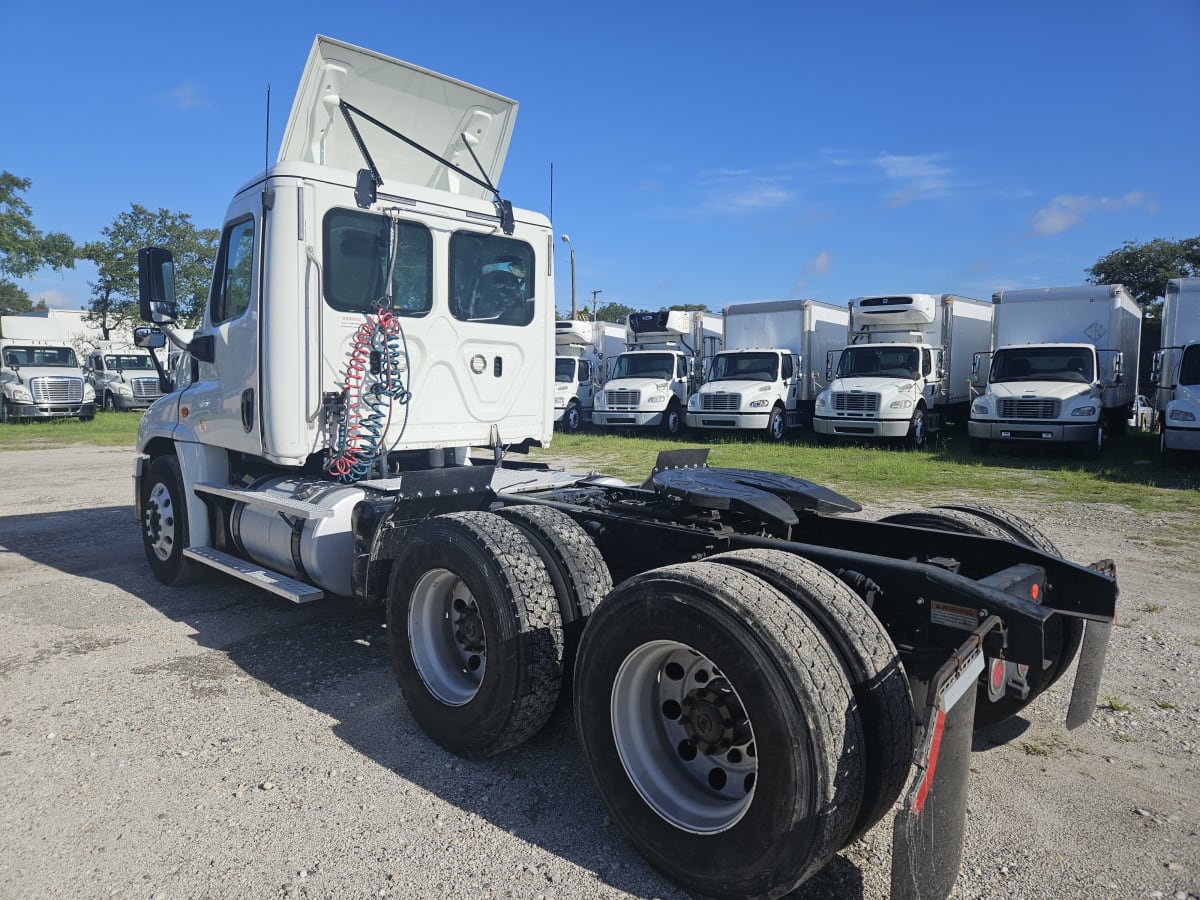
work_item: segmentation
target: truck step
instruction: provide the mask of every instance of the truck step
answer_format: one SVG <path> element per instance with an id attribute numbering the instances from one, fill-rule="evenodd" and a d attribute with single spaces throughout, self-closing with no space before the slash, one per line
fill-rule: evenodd
<path id="1" fill-rule="evenodd" d="M 210 547 L 191 547 L 184 550 L 183 555 L 188 558 L 281 596 L 298 604 L 311 602 L 325 597 L 322 590 Z"/>
<path id="2" fill-rule="evenodd" d="M 195 485 L 195 490 L 200 493 L 205 493 L 245 503 L 252 506 L 269 509 L 303 519 L 314 519 L 330 517 L 334 511 L 327 507 L 278 495 L 267 494 L 260 491 L 237 489 L 222 485 L 200 483 Z"/>

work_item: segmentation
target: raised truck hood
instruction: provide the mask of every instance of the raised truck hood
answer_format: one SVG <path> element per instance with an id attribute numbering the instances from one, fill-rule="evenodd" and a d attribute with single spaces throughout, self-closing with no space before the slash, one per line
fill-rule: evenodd
<path id="1" fill-rule="evenodd" d="M 517 110 L 517 102 L 474 86 L 374 52 L 322 36 L 316 36 L 293 103 L 277 160 L 307 162 L 353 172 L 367 166 L 339 107 L 339 101 L 345 101 L 474 176 L 481 177 L 480 166 L 493 186 L 499 183 Z M 389 193 L 388 187 L 404 183 L 436 188 L 479 199 L 491 199 L 490 192 L 356 115 L 354 120 Z M 477 167 L 464 141 L 464 133 L 480 163 Z"/>

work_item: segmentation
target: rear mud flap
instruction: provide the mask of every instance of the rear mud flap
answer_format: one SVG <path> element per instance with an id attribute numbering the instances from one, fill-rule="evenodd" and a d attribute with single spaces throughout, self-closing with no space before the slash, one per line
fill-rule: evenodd
<path id="1" fill-rule="evenodd" d="M 1000 622 L 993 616 L 977 630 L 928 683 L 910 673 L 915 701 L 925 709 L 923 735 L 916 752 L 916 774 L 894 821 L 891 896 L 895 900 L 941 900 L 949 896 L 957 877 L 963 849 L 977 682 L 984 665 L 982 637 Z"/>
<path id="2" fill-rule="evenodd" d="M 1096 709 L 1108 645 L 1113 623 L 1091 620 L 1086 623 L 1082 645 L 1066 721 L 1067 728 L 1072 730 L 1088 722 Z"/>

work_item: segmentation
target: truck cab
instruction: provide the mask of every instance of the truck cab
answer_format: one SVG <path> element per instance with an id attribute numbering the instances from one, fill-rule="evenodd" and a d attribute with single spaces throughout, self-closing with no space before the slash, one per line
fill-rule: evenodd
<path id="1" fill-rule="evenodd" d="M 24 327 L 44 328 L 48 323 L 38 320 L 22 322 L 23 317 L 7 316 L 2 318 L 4 337 L 0 338 L 0 421 L 77 417 L 83 420 L 94 419 L 96 407 L 94 389 L 86 380 L 74 349 L 60 341 L 21 337 Z"/>
<path id="2" fill-rule="evenodd" d="M 722 351 L 709 361 L 704 382 L 689 400 L 686 421 L 689 428 L 704 430 L 747 430 L 760 432 L 773 441 L 782 441 L 787 424 L 794 424 L 797 417 L 801 365 L 798 357 L 785 349 Z"/>
<path id="3" fill-rule="evenodd" d="M 162 395 L 160 379 L 149 353 L 133 344 L 105 342 L 88 353 L 85 359 L 85 369 L 95 393 L 97 405 L 106 410 L 146 409 Z"/>
<path id="4" fill-rule="evenodd" d="M 566 433 L 578 432 L 585 422 L 591 420 L 594 396 L 598 385 L 597 370 L 600 361 L 593 357 L 555 356 L 555 373 L 554 420 Z"/>
<path id="5" fill-rule="evenodd" d="M 914 447 L 922 447 L 926 440 L 926 410 L 935 405 L 943 374 L 940 349 L 917 343 L 854 344 L 841 351 L 830 388 L 818 396 L 814 429 L 821 434 L 851 437 L 905 439 Z"/>
<path id="6" fill-rule="evenodd" d="M 1162 352 L 1156 355 L 1153 377 L 1160 391 L 1170 392 L 1160 415 L 1160 448 L 1163 464 L 1170 465 L 1182 460 L 1182 453 L 1200 454 L 1200 341 L 1180 347 L 1176 356 L 1177 364 L 1173 371 L 1163 371 Z"/>
<path id="7" fill-rule="evenodd" d="M 1001 441 L 1053 441 L 1069 443 L 1081 448 L 1086 456 L 1098 455 L 1103 442 L 1102 413 L 1102 395 L 1119 375 L 1120 362 L 1116 354 L 1108 353 L 1108 375 L 1103 375 L 1101 355 L 1092 344 L 1060 344 L 1000 346 L 991 356 L 984 393 L 973 402 L 969 429 L 974 449 L 983 450 L 982 442 Z"/>

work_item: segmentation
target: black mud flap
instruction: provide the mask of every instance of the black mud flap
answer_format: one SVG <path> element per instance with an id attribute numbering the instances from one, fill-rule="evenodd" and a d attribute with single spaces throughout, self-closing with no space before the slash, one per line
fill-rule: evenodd
<path id="1" fill-rule="evenodd" d="M 1072 730 L 1088 722 L 1097 706 L 1106 654 L 1113 623 L 1094 620 L 1088 620 L 1086 625 L 1066 722 L 1067 728 Z"/>
<path id="2" fill-rule="evenodd" d="M 915 752 L 915 775 L 894 821 L 891 897 L 895 900 L 943 900 L 948 897 L 957 879 L 963 848 L 977 681 L 984 668 L 983 637 L 1000 623 L 997 617 L 989 617 L 927 683 L 910 673 L 915 700 L 920 700 L 919 691 L 925 690 L 923 734 Z"/>

